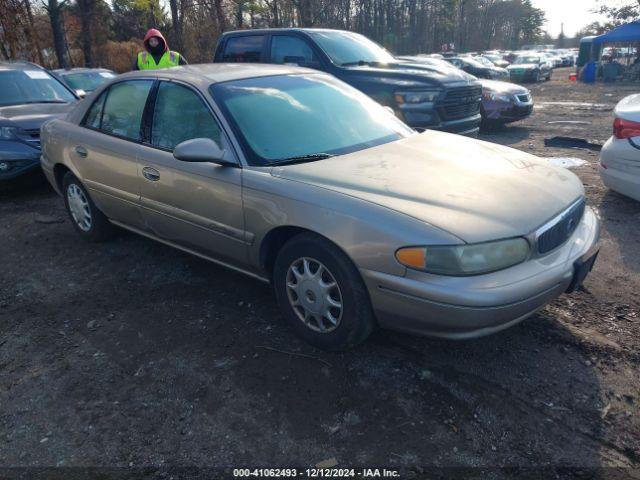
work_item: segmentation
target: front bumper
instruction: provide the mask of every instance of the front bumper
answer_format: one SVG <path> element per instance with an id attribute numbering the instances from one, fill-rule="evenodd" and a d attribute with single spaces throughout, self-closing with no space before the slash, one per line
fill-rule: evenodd
<path id="1" fill-rule="evenodd" d="M 509 102 L 503 101 L 495 101 L 483 99 L 481 112 L 483 121 L 489 121 L 503 123 L 509 123 L 525 119 L 533 113 L 533 101 L 525 102 L 520 102 L 515 94 L 513 100 Z"/>
<path id="2" fill-rule="evenodd" d="M 632 145 L 630 140 L 622 140 L 611 137 L 601 150 L 599 172 L 604 184 L 610 189 L 636 200 L 640 202 L 640 149 Z"/>
<path id="3" fill-rule="evenodd" d="M 14 146 L 11 142 L 0 142 L 7 145 L 0 145 L 0 180 L 10 180 L 25 174 L 31 171 L 38 169 L 40 162 L 39 160 L 40 152 L 30 147 L 18 144 Z"/>
<path id="4" fill-rule="evenodd" d="M 409 271 L 402 277 L 366 270 L 360 270 L 368 288 L 374 310 L 381 327 L 412 333 L 454 339 L 474 338 L 497 332 L 523 320 L 565 292 L 572 283 L 574 276 L 574 263 L 594 248 L 599 238 L 599 222 L 593 211 L 587 208 L 581 222 L 569 240 L 559 248 L 545 256 L 537 257 L 505 270 L 484 275 L 468 277 L 449 277 Z"/>
<path id="5" fill-rule="evenodd" d="M 522 73 L 515 73 L 514 71 L 510 71 L 510 78 L 509 76 L 511 82 L 532 82 L 535 80 L 535 76 L 536 70 L 526 70 Z"/>

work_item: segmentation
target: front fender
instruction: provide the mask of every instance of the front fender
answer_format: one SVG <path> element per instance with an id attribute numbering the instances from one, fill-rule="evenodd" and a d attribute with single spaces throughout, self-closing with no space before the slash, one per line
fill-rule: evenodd
<path id="1" fill-rule="evenodd" d="M 404 275 L 406 269 L 396 261 L 394 254 L 397 249 L 403 246 L 433 244 L 459 244 L 464 242 L 450 233 L 409 216 L 369 202 L 324 188 L 282 178 L 274 177 L 263 169 L 248 169 L 243 171 L 243 199 L 246 227 L 249 232 L 254 235 L 254 241 L 249 248 L 249 262 L 258 269 L 260 265 L 260 248 L 265 237 L 275 228 L 286 226 L 302 228 L 326 237 L 340 248 L 353 260 L 357 267 L 397 275 Z"/>

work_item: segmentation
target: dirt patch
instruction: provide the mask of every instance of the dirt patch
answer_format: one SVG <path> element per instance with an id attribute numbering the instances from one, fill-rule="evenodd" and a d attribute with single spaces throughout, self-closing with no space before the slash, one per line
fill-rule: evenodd
<path id="1" fill-rule="evenodd" d="M 574 84 L 568 81 L 568 70 L 557 70 L 553 81 L 530 86 L 538 106 L 530 119 L 480 137 L 545 157 L 574 157 L 587 162 L 573 169 L 585 183 L 588 203 L 598 211 L 603 224 L 601 256 L 583 291 L 561 298 L 532 318 L 503 333 L 475 341 L 451 342 L 381 332 L 357 350 L 339 355 L 318 351 L 297 340 L 282 324 L 271 290 L 265 285 L 140 237 L 122 232 L 111 244 L 85 244 L 72 230 L 61 201 L 44 185 L 1 191 L 0 199 L 0 466 L 123 467 L 168 467 L 312 466 L 329 459 L 341 466 L 383 465 L 419 475 L 427 467 L 640 467 L 640 326 L 640 204 L 605 190 L 597 174 L 597 152 L 544 147 L 544 139 L 556 136 L 577 137 L 604 144 L 611 132 L 613 105 L 636 86 Z"/>

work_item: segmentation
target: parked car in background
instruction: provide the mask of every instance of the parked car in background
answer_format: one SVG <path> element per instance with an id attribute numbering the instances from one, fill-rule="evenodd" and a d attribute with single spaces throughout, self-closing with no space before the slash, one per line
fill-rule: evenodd
<path id="1" fill-rule="evenodd" d="M 539 54 L 545 57 L 550 64 L 551 64 L 552 68 L 559 68 L 563 66 L 563 59 L 556 53 L 552 51 L 542 51 L 544 52 L 539 52 Z"/>
<path id="2" fill-rule="evenodd" d="M 80 96 L 91 92 L 106 81 L 116 76 L 115 72 L 102 68 L 71 68 L 69 69 L 61 69 L 53 70 L 53 73 L 59 77 Z"/>
<path id="3" fill-rule="evenodd" d="M 504 60 L 503 56 L 498 54 L 485 54 L 481 55 L 481 57 L 486 59 L 493 63 L 496 67 L 503 68 L 509 67 L 510 63 L 506 60 Z"/>
<path id="4" fill-rule="evenodd" d="M 526 118 L 532 114 L 534 106 L 533 98 L 530 91 L 522 86 L 507 82 L 482 79 L 481 82 L 483 89 L 483 98 L 481 110 L 483 128 L 491 128 L 522 120 Z"/>
<path id="5" fill-rule="evenodd" d="M 312 70 L 285 66 L 208 64 L 152 71 L 129 72 L 98 88 L 90 102 L 80 102 L 68 117 L 44 125 L 42 167 L 52 185 L 63 196 L 73 227 L 85 240 L 107 239 L 114 224 L 272 283 L 285 321 L 303 338 L 322 349 L 345 349 L 364 341 L 375 326 L 422 334 L 461 339 L 490 334 L 516 324 L 567 291 L 574 291 L 584 280 L 595 260 L 599 230 L 597 216 L 585 205 L 584 188 L 575 174 L 528 154 L 505 147 L 435 131 L 418 134 L 368 96 L 332 76 Z"/>
<path id="6" fill-rule="evenodd" d="M 509 73 L 506 69 L 497 67 L 487 60 L 486 63 L 474 57 L 446 57 L 445 60 L 460 69 L 478 78 L 491 79 L 509 79 Z"/>
<path id="7" fill-rule="evenodd" d="M 614 111 L 615 120 L 614 121 L 613 136 L 609 139 L 601 150 L 599 171 L 604 184 L 610 189 L 634 199 L 640 202 L 640 94 L 635 94 L 625 98 L 619 102 Z"/>
<path id="8" fill-rule="evenodd" d="M 537 83 L 541 80 L 550 80 L 552 76 L 552 66 L 543 54 L 525 54 L 527 55 L 518 56 L 507 69 L 510 75 L 510 80 L 516 82 L 533 82 Z"/>
<path id="9" fill-rule="evenodd" d="M 482 101 L 481 105 L 482 127 L 486 129 L 521 120 L 532 114 L 534 103 L 530 91 L 523 87 L 509 82 L 480 79 L 482 87 Z M 454 69 L 458 68 L 444 60 L 431 58 L 423 56 L 402 56 L 397 58 L 410 63 L 426 64 L 445 69 L 449 68 Z"/>
<path id="10" fill-rule="evenodd" d="M 416 130 L 435 129 L 449 132 L 476 135 L 479 129 L 480 119 L 481 85 L 472 77 L 434 71 L 428 67 L 410 66 L 396 60 L 388 51 L 360 34 L 340 30 L 287 28 L 282 29 L 246 30 L 225 33 L 220 38 L 214 57 L 214 62 L 254 62 L 278 64 L 293 64 L 326 72 L 364 92 L 383 105 L 392 108 L 398 117 Z"/>
<path id="11" fill-rule="evenodd" d="M 40 127 L 47 121 L 64 116 L 70 109 L 77 99 L 73 91 L 40 66 L 27 62 L 0 62 L 0 180 L 10 180 L 40 168 Z"/>

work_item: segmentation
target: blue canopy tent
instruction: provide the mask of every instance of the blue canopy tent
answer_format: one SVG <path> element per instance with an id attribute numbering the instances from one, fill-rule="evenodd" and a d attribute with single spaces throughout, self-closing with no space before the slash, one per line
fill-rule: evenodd
<path id="1" fill-rule="evenodd" d="M 618 27 L 602 35 L 598 36 L 593 39 L 593 44 L 628 42 L 640 42 L 640 21 L 636 21 Z"/>
<path id="2" fill-rule="evenodd" d="M 640 21 L 635 21 L 630 23 L 620 26 L 604 34 L 593 37 L 586 37 L 581 40 L 580 47 L 580 52 L 578 63 L 578 68 L 584 67 L 581 71 L 581 79 L 586 82 L 594 82 L 599 71 L 605 81 L 614 81 L 623 72 L 623 68 L 620 63 L 614 62 L 599 64 L 603 51 L 604 44 L 619 44 L 623 43 L 629 45 L 625 49 L 624 58 L 628 59 L 631 51 L 631 44 L 636 43 L 640 43 Z M 630 79 L 635 79 L 640 72 L 636 72 L 634 67 L 627 70 Z"/>

